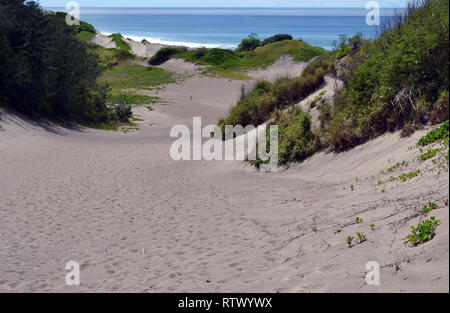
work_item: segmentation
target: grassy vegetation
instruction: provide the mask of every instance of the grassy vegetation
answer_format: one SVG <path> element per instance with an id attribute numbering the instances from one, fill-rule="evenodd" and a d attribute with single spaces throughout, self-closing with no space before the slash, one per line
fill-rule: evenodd
<path id="1" fill-rule="evenodd" d="M 415 126 L 426 122 L 430 113 L 448 112 L 449 60 L 449 0 L 425 0 L 411 4 L 405 16 L 397 16 L 394 23 L 385 25 L 385 31 L 378 40 L 365 42 L 356 54 L 351 56 L 349 69 L 345 75 L 345 86 L 335 100 L 334 106 L 326 121 L 324 136 L 331 147 L 337 152 L 350 148 L 386 131 L 400 129 L 408 123 Z M 447 111 L 445 107 L 445 94 L 447 94 Z M 441 98 L 440 108 L 435 108 Z"/>
<path id="2" fill-rule="evenodd" d="M 120 50 L 128 51 L 129 52 L 132 50 L 130 45 L 126 42 L 123 40 L 123 36 L 120 34 L 111 34 L 111 35 L 107 37 L 112 38 L 116 45 L 116 48 Z"/>
<path id="3" fill-rule="evenodd" d="M 273 113 L 274 118 L 271 124 L 279 126 L 279 163 L 285 166 L 289 166 L 291 162 L 304 159 L 312 155 L 318 148 L 318 143 L 315 139 L 315 136 L 311 129 L 311 125 L 310 116 L 298 108 L 295 108 L 290 112 L 282 110 L 276 110 L 274 114 Z"/>
<path id="4" fill-rule="evenodd" d="M 405 182 L 407 182 L 406 181 L 414 178 L 418 176 L 421 172 L 421 171 L 419 168 L 418 170 L 407 173 L 403 173 L 397 178 Z"/>
<path id="5" fill-rule="evenodd" d="M 127 104 L 142 105 L 155 103 L 155 98 L 150 96 L 137 94 L 133 92 L 122 93 L 116 92 L 112 92 L 109 97 L 108 99 L 108 103 L 111 104 Z"/>
<path id="6" fill-rule="evenodd" d="M 131 60 L 136 57 L 128 51 L 113 48 L 109 49 L 103 47 L 98 45 L 93 44 L 89 44 L 89 52 L 97 56 L 99 65 L 104 69 L 110 69 L 114 66 L 119 64 L 119 62 L 126 60 Z"/>
<path id="7" fill-rule="evenodd" d="M 307 61 L 325 52 L 322 48 L 311 46 L 302 41 L 298 41 L 289 40 L 274 43 L 259 47 L 252 51 L 244 52 L 239 52 L 223 49 L 204 49 L 190 50 L 179 48 L 166 48 L 161 50 L 150 60 L 150 64 L 155 65 L 161 64 L 172 58 L 180 58 L 190 62 L 202 65 L 209 66 L 206 73 L 224 76 L 235 79 L 248 79 L 248 75 L 245 75 L 245 71 L 266 67 L 272 64 L 282 55 L 291 55 L 296 62 Z"/>
<path id="8" fill-rule="evenodd" d="M 404 161 L 400 162 L 399 162 L 389 168 L 385 171 L 384 170 L 379 173 L 383 174 L 387 173 L 385 172 L 391 173 L 402 167 L 406 167 L 410 164 L 408 162 Z"/>
<path id="9" fill-rule="evenodd" d="M 319 87 L 324 81 L 324 76 L 326 72 L 330 70 L 331 64 L 327 62 L 328 57 L 321 57 L 309 65 L 304 71 L 301 76 L 293 79 L 286 78 L 282 78 L 273 83 L 264 81 L 260 82 L 248 93 L 243 89 L 239 102 L 231 111 L 229 115 L 226 119 L 219 121 L 219 125 L 223 130 L 225 125 L 259 125 L 268 120 L 276 109 L 282 109 L 287 107 L 302 100 Z"/>
<path id="10" fill-rule="evenodd" d="M 92 40 L 95 36 L 97 34 L 90 32 L 86 31 L 82 31 L 76 35 L 77 38 L 84 41 L 88 41 Z"/>
<path id="11" fill-rule="evenodd" d="M 172 73 L 164 69 L 144 66 L 124 61 L 126 62 L 121 62 L 116 66 L 104 71 L 99 80 L 100 83 L 105 83 L 109 85 L 113 92 L 125 89 L 130 89 L 151 90 L 158 86 L 175 82 L 175 81 L 172 77 Z"/>
<path id="12" fill-rule="evenodd" d="M 233 107 L 229 115 L 224 119 L 219 121 L 219 125 L 224 131 L 225 125 L 259 125 L 270 120 L 270 125 L 278 125 L 279 131 L 279 161 L 281 165 L 287 166 L 292 162 L 298 160 L 302 160 L 311 155 L 320 148 L 320 144 L 317 135 L 312 133 L 310 117 L 299 108 L 294 107 L 288 111 L 283 110 L 299 102 L 316 90 L 324 81 L 325 74 L 334 70 L 333 62 L 334 58 L 334 53 L 324 53 L 314 61 L 305 69 L 300 77 L 290 79 L 288 78 L 282 78 L 273 83 L 264 81 L 260 82 L 249 92 L 242 90 L 241 97 L 237 105 Z"/>
<path id="13" fill-rule="evenodd" d="M 279 125 L 280 163 L 286 165 L 293 161 L 300 161 L 322 147 L 328 147 L 337 152 L 351 148 L 385 132 L 403 129 L 402 135 L 408 136 L 423 124 L 428 123 L 434 124 L 448 120 L 443 126 L 432 132 L 418 142 L 422 146 L 437 142 L 448 142 L 449 36 L 449 7 L 448 0 L 421 0 L 411 2 L 405 13 L 395 16 L 394 20 L 384 25 L 383 32 L 377 40 L 362 41 L 360 35 L 349 38 L 341 35 L 340 43 L 334 53 L 324 53 L 305 70 L 301 77 L 290 79 L 281 79 L 274 83 L 260 82 L 250 92 L 243 92 L 240 100 L 227 117 L 219 122 L 219 126 L 230 125 L 259 125 L 265 122 Z M 321 84 L 326 73 L 335 74 L 335 66 L 339 69 L 339 77 L 343 79 L 344 85 L 330 103 L 321 101 L 313 102 L 320 112 L 321 129 L 313 135 L 308 127 L 306 114 L 296 109 L 285 110 L 309 95 Z M 265 58 L 258 55 L 266 47 L 279 55 L 281 47 L 286 53 L 290 44 L 300 44 L 296 41 L 281 41 L 241 54 L 241 58 L 237 59 L 238 54 L 230 52 L 226 60 L 236 57 L 235 61 L 222 63 L 223 68 L 227 69 L 247 58 L 252 58 L 261 64 Z M 404 181 L 414 178 L 420 174 L 419 170 L 392 178 Z M 389 168 L 389 173 L 407 164 L 401 163 Z M 431 151 L 422 158 L 432 158 L 435 151 Z M 448 161 L 448 152 L 440 158 Z M 440 164 L 445 168 L 445 160 Z M 269 52 L 266 61 L 270 61 Z"/>
<path id="14" fill-rule="evenodd" d="M 441 151 L 443 149 L 430 149 L 425 153 L 419 156 L 419 159 L 424 161 L 435 157 L 437 154 L 437 153 Z"/>

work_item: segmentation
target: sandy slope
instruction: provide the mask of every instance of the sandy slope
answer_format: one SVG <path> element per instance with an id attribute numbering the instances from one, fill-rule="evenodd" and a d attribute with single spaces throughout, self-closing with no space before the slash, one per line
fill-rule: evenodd
<path id="1" fill-rule="evenodd" d="M 140 123 L 141 131 L 127 134 L 92 130 L 43 129 L 7 115 L 2 117 L 0 138 L 0 291 L 134 292 L 330 292 L 408 292 L 417 291 L 449 292 L 448 210 L 443 201 L 448 195 L 448 174 L 437 176 L 424 170 L 421 176 L 409 182 L 376 184 L 378 180 L 388 180 L 379 172 L 400 160 L 412 161 L 419 152 L 407 150 L 425 131 L 419 132 L 410 138 L 401 139 L 398 134 L 389 134 L 350 151 L 338 155 L 321 153 L 287 171 L 260 173 L 240 162 L 172 161 L 169 156 L 171 127 L 176 124 L 192 125 L 192 116 L 201 116 L 205 124 L 215 122 L 226 114 L 239 95 L 241 82 L 195 75 L 158 93 L 170 105 L 153 105 L 154 111 L 138 107 L 134 112 L 146 121 Z M 442 220 L 434 240 L 415 248 L 404 247 L 402 239 L 409 231 L 409 226 L 419 223 L 420 217 L 410 218 L 427 201 L 436 201 L 440 207 L 432 214 Z M 383 266 L 380 287 L 365 286 L 365 264 L 373 259 Z M 81 287 L 65 287 L 65 263 L 72 260 L 81 263 Z M 349 249 L 344 238 L 362 230 L 370 240 Z M 415 161 L 407 169 L 424 168 L 432 164 Z M 365 219 L 363 224 L 352 225 L 356 216 Z M 317 234 L 310 229 L 314 219 L 317 226 Z M 368 224 L 376 223 L 376 230 L 371 232 Z M 355 191 L 350 191 L 350 184 L 355 184 Z"/>
<path id="2" fill-rule="evenodd" d="M 145 58 L 149 58 L 156 54 L 161 48 L 168 47 L 164 45 L 151 43 L 152 44 L 143 44 L 142 42 L 138 42 L 127 38 L 122 39 L 129 44 L 134 54 L 139 57 Z M 98 32 L 90 42 L 101 46 L 105 48 L 116 48 L 116 44 L 111 38 L 104 34 Z"/>

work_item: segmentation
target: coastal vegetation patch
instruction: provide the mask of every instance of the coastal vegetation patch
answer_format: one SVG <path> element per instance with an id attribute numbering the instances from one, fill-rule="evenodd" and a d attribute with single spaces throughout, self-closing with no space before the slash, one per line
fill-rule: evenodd
<path id="1" fill-rule="evenodd" d="M 410 2 L 406 11 L 397 14 L 393 19 L 382 26 L 383 32 L 376 41 L 366 40 L 357 52 L 348 57 L 346 69 L 343 74 L 344 86 L 338 93 L 327 113 L 322 137 L 334 151 L 344 151 L 388 131 L 393 131 L 407 127 L 415 128 L 429 121 L 431 113 L 442 115 L 434 118 L 444 120 L 448 119 L 449 57 L 449 0 L 424 0 Z M 448 98 L 445 104 L 445 94 Z"/>
<path id="2" fill-rule="evenodd" d="M 130 45 L 125 41 L 124 40 L 123 36 L 119 33 L 115 33 L 117 34 L 112 34 L 107 37 L 111 38 L 115 42 L 116 46 L 117 49 L 126 51 L 130 52 L 132 50 Z"/>
<path id="3" fill-rule="evenodd" d="M 153 67 L 149 67 L 125 61 L 111 68 L 104 71 L 99 78 L 99 82 L 108 84 L 111 88 L 113 92 L 120 91 L 124 89 L 152 90 L 159 86 L 175 82 L 175 80 L 172 76 L 172 73 L 164 69 Z"/>
<path id="4" fill-rule="evenodd" d="M 285 55 L 292 56 L 293 60 L 297 62 L 303 62 L 308 61 L 321 54 L 325 53 L 325 50 L 319 47 L 314 47 L 302 41 L 294 40 L 286 40 L 268 44 L 264 46 L 257 47 L 254 51 L 236 51 L 216 48 L 214 49 L 208 49 L 204 48 L 192 50 L 185 48 L 163 48 L 154 56 L 149 61 L 151 65 L 159 65 L 167 61 L 172 58 L 180 58 L 196 64 L 207 66 L 206 74 L 218 75 L 241 80 L 250 79 L 244 72 L 266 67 L 274 63 L 280 56 Z"/>

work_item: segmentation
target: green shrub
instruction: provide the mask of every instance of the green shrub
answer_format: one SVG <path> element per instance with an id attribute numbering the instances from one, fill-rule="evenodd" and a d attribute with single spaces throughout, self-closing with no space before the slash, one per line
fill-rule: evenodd
<path id="1" fill-rule="evenodd" d="M 357 51 L 362 45 L 363 41 L 361 32 L 353 37 L 349 38 L 344 34 L 339 35 L 340 41 L 338 46 L 336 46 L 336 58 L 339 59 L 344 57 L 348 55 L 353 52 Z"/>
<path id="2" fill-rule="evenodd" d="M 133 54 L 128 51 L 111 48 L 112 49 L 108 49 L 98 45 L 93 44 L 89 44 L 89 52 L 93 54 L 98 56 L 98 62 L 100 66 L 104 69 L 110 69 L 114 66 L 119 64 L 122 61 L 136 58 Z"/>
<path id="3" fill-rule="evenodd" d="M 270 125 L 278 125 L 278 131 L 279 161 L 280 165 L 288 166 L 291 162 L 303 160 L 310 156 L 318 150 L 319 146 L 311 129 L 311 125 L 310 116 L 302 111 L 300 108 L 295 108 L 290 112 L 280 110 L 276 110 L 273 115 L 274 117 Z"/>
<path id="4" fill-rule="evenodd" d="M 187 51 L 187 49 L 182 48 L 178 48 L 166 47 L 168 48 L 163 48 L 158 51 L 149 61 L 149 64 L 155 66 L 160 65 L 164 63 L 170 59 L 173 56 Z"/>
<path id="5" fill-rule="evenodd" d="M 95 29 L 90 25 L 82 22 L 80 26 L 74 27 L 68 26 L 65 21 L 66 13 L 45 13 L 36 2 L 12 1 L 0 1 L 0 104 L 34 118 L 42 118 L 71 123 L 100 123 L 107 122 L 110 116 L 110 111 L 105 104 L 108 91 L 108 87 L 97 83 L 97 79 L 101 72 L 97 56 L 89 52 L 87 43 L 77 39 L 76 34 L 84 32 L 95 33 Z"/>
<path id="6" fill-rule="evenodd" d="M 242 40 L 237 49 L 238 52 L 245 52 L 252 51 L 261 46 L 262 44 L 262 42 L 258 39 L 255 37 L 258 35 L 254 34 L 250 34 L 248 38 Z"/>
<path id="7" fill-rule="evenodd" d="M 440 222 L 440 221 L 435 218 L 436 217 L 432 217 L 429 219 L 424 221 L 416 227 L 411 227 L 413 233 L 409 235 L 403 240 L 407 240 L 412 246 L 416 246 L 416 245 L 425 243 L 433 238 L 436 232 L 436 228 Z"/>
<path id="8" fill-rule="evenodd" d="M 292 35 L 288 34 L 278 34 L 265 39 L 264 39 L 261 45 L 264 46 L 277 42 L 289 40 L 293 40 L 293 39 Z"/>
<path id="9" fill-rule="evenodd" d="M 126 104 L 120 104 L 116 106 L 115 105 L 114 109 L 119 121 L 124 122 L 128 122 L 129 118 L 131 118 L 132 114 L 131 106 Z"/>
<path id="10" fill-rule="evenodd" d="M 83 31 L 76 35 L 77 38 L 84 41 L 88 41 L 92 40 L 95 36 L 96 34 L 91 32 Z"/>

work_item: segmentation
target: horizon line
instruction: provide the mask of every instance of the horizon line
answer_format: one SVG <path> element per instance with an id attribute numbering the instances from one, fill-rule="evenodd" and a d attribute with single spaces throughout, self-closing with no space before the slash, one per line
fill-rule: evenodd
<path id="1" fill-rule="evenodd" d="M 365 11 L 365 7 L 353 7 L 355 6 L 349 7 L 314 7 L 310 6 L 306 7 L 230 7 L 174 7 L 176 6 L 170 7 L 166 7 L 158 6 L 154 7 L 138 6 L 80 6 L 83 8 L 135 8 L 158 9 L 364 9 Z M 408 7 L 380 7 L 380 9 L 404 9 Z M 41 6 L 47 8 L 65 8 L 65 6 Z"/>

